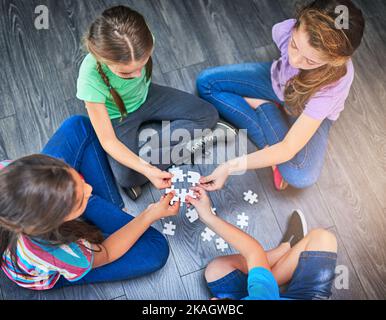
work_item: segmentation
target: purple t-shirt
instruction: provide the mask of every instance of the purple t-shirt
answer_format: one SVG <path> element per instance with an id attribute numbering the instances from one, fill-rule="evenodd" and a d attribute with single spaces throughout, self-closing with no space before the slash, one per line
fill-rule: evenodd
<path id="1" fill-rule="evenodd" d="M 343 111 L 345 102 L 348 96 L 354 77 L 354 67 L 351 58 L 347 63 L 347 74 L 335 83 L 322 89 L 313 96 L 308 102 L 305 107 L 304 113 L 310 117 L 317 120 L 323 120 L 327 118 L 334 121 L 338 119 L 339 115 Z M 281 53 L 281 57 L 272 64 L 271 71 L 271 76 L 273 89 L 280 100 L 284 101 L 284 92 L 286 84 L 289 80 L 299 73 L 299 69 L 293 68 L 289 63 L 288 48 L 293 29 L 296 22 L 296 19 L 289 19 L 277 24 L 273 26 L 272 35 L 273 39 Z"/>

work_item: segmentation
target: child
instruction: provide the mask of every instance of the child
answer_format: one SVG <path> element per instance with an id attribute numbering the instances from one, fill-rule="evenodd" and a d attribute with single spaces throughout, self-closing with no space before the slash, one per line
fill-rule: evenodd
<path id="1" fill-rule="evenodd" d="M 266 252 L 256 240 L 236 227 L 226 222 L 217 216 L 212 214 L 210 200 L 203 188 L 197 187 L 193 190 L 198 199 L 188 197 L 188 202 L 194 206 L 201 220 L 212 230 L 237 250 L 241 254 L 220 257 L 210 262 L 205 271 L 205 277 L 209 288 L 215 299 L 275 300 L 280 299 L 328 299 L 331 295 L 331 290 L 334 278 L 337 255 L 337 245 L 335 236 L 322 229 L 314 230 L 307 234 L 306 225 L 303 215 L 299 211 L 295 211 L 292 216 L 286 233 L 280 246 L 272 250 Z M 284 292 L 279 293 L 279 286 L 289 283 Z"/>
<path id="2" fill-rule="evenodd" d="M 252 63 L 219 67 L 206 70 L 198 77 L 197 85 L 200 96 L 214 105 L 222 117 L 238 127 L 247 129 L 249 137 L 257 146 L 259 150 L 243 158 L 222 164 L 210 175 L 201 179 L 202 186 L 208 191 L 221 189 L 230 174 L 235 172 L 272 166 L 275 188 L 282 191 L 289 185 L 298 188 L 304 188 L 310 186 L 316 182 L 321 172 L 330 128 L 342 112 L 354 78 L 354 69 L 351 57 L 360 45 L 365 25 L 362 13 L 350 0 L 316 0 L 301 10 L 296 19 L 290 19 L 275 25 L 272 32 L 273 38 L 281 53 L 280 59 L 271 63 Z M 336 28 L 336 21 L 340 19 L 335 11 L 340 4 L 347 7 L 349 15 L 344 17 L 349 23 L 349 29 Z"/>
<path id="3" fill-rule="evenodd" d="M 150 180 L 155 187 L 163 189 L 171 186 L 171 174 L 163 171 L 171 165 L 170 161 L 161 161 L 169 158 L 173 148 L 178 143 L 171 141 L 170 147 L 161 146 L 151 151 L 159 155 L 160 163 L 155 166 L 146 162 L 139 157 L 138 133 L 142 124 L 150 122 L 172 121 L 169 127 L 159 134 L 163 137 L 173 133 L 177 129 L 182 129 L 188 130 L 192 137 L 195 129 L 205 129 L 214 127 L 218 119 L 218 113 L 212 105 L 194 96 L 172 88 L 151 84 L 152 64 L 152 55 L 154 48 L 154 38 L 143 17 L 139 13 L 124 6 L 118 6 L 106 10 L 91 24 L 84 40 L 85 46 L 89 53 L 85 58 L 80 68 L 77 84 L 77 97 L 85 102 L 88 114 L 102 146 L 107 153 L 112 170 L 117 182 L 132 199 L 136 199 L 140 193 L 140 186 Z M 201 144 L 206 140 L 198 140 Z"/>
<path id="4" fill-rule="evenodd" d="M 167 242 L 163 235 L 151 227 L 152 223 L 164 217 L 176 215 L 179 210 L 179 203 L 169 206 L 173 192 L 134 217 L 122 211 L 123 203 L 115 184 L 104 152 L 87 117 L 76 116 L 67 120 L 50 140 L 44 149 L 42 155 L 31 155 L 3 165 L 0 171 L 0 266 L 9 278 L 22 287 L 35 290 L 44 290 L 77 284 L 93 283 L 131 279 L 153 272 L 161 268 L 167 261 L 169 250 Z"/>

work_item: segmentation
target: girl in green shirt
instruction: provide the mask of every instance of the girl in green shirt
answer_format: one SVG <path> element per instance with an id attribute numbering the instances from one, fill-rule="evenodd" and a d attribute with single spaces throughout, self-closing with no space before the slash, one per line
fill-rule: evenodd
<path id="1" fill-rule="evenodd" d="M 140 149 L 138 141 L 138 133 L 144 123 L 170 121 L 170 125 L 162 128 L 158 133 L 162 137 L 169 136 L 177 129 L 186 129 L 193 136 L 195 129 L 212 129 L 218 120 L 218 113 L 212 105 L 193 95 L 172 88 L 161 86 L 151 83 L 152 67 L 152 55 L 154 48 L 154 38 L 141 14 L 125 6 L 117 6 L 106 10 L 91 25 L 83 41 L 89 53 L 82 62 L 77 83 L 77 97 L 85 102 L 88 114 L 101 144 L 108 155 L 111 167 L 118 184 L 123 188 L 132 199 L 136 199 L 140 193 L 140 186 L 150 180 L 157 189 L 170 188 L 172 175 L 165 171 L 171 164 L 170 158 L 173 148 L 178 146 L 179 141 L 168 141 L 167 146 L 153 146 L 151 151 L 158 155 L 159 162 L 151 164 L 138 156 Z"/>

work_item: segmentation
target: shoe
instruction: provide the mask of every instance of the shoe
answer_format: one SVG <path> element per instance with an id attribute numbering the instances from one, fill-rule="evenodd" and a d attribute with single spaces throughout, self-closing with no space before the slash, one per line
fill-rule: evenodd
<path id="1" fill-rule="evenodd" d="M 285 190 L 288 186 L 288 184 L 283 178 L 277 166 L 274 167 L 273 173 L 274 185 L 277 191 L 281 191 Z"/>
<path id="2" fill-rule="evenodd" d="M 306 220 L 304 214 L 299 210 L 295 210 L 292 214 L 289 220 L 286 232 L 283 237 L 282 242 L 283 243 L 290 243 L 291 248 L 292 247 L 294 246 L 306 236 L 308 232 Z"/>
<path id="3" fill-rule="evenodd" d="M 142 192 L 142 188 L 139 186 L 134 186 L 136 187 L 126 188 L 122 188 L 125 193 L 130 199 L 134 201 L 138 199 L 141 196 Z"/>
<path id="4" fill-rule="evenodd" d="M 217 123 L 213 131 L 216 131 L 216 129 L 222 129 L 226 132 L 230 131 L 235 135 L 237 135 L 239 130 L 235 127 L 227 122 L 221 119 L 217 122 Z"/>

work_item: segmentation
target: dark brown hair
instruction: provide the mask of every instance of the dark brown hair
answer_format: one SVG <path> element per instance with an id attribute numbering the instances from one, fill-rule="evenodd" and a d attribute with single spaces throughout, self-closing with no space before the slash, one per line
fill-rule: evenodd
<path id="1" fill-rule="evenodd" d="M 43 155 L 32 155 L 16 160 L 0 171 L 0 267 L 3 262 L 3 254 L 8 249 L 12 260 L 15 267 L 17 243 L 19 236 L 23 235 L 40 242 L 54 246 L 58 246 L 75 242 L 81 239 L 85 239 L 94 244 L 101 244 L 103 240 L 103 235 L 96 227 L 78 219 L 64 222 L 65 218 L 71 213 L 76 204 L 76 184 L 70 171 L 70 167 L 62 161 Z"/>
<path id="2" fill-rule="evenodd" d="M 316 0 L 305 6 L 300 9 L 297 15 L 297 21 L 295 27 L 298 30 L 301 24 L 309 37 L 309 42 L 312 47 L 322 53 L 329 63 L 313 70 L 302 70 L 286 84 L 285 93 L 285 101 L 290 113 L 295 116 L 299 116 L 303 111 L 307 102 L 321 89 L 333 84 L 347 74 L 347 62 L 359 46 L 363 37 L 365 22 L 361 10 L 354 5 L 351 0 Z M 349 11 L 349 29 L 337 29 L 335 25 L 335 21 L 339 15 L 334 11 L 338 5 L 346 6 Z"/>
<path id="3" fill-rule="evenodd" d="M 122 99 L 117 91 L 112 87 L 108 78 L 102 68 L 101 63 L 128 63 L 144 59 L 151 51 L 154 45 L 153 37 L 144 18 L 140 13 L 125 6 L 116 6 L 106 10 L 90 25 L 89 29 L 84 38 L 84 42 L 86 49 L 97 59 L 97 69 L 102 79 L 108 88 L 114 101 L 118 107 L 122 118 L 127 115 L 126 108 Z M 152 77 L 152 58 L 150 57 L 146 67 L 146 76 L 148 80 Z"/>

